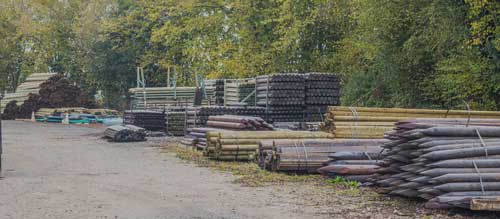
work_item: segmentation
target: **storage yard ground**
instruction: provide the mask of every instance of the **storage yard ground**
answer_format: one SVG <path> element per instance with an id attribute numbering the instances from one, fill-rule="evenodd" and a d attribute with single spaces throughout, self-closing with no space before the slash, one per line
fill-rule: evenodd
<path id="1" fill-rule="evenodd" d="M 4 121 L 4 166 L 3 178 L 0 182 L 0 218 L 180 218 L 385 218 L 495 218 L 494 214 L 463 211 L 434 211 L 426 210 L 415 202 L 378 195 L 369 189 L 357 189 L 338 183 L 325 183 L 325 180 L 309 180 L 305 182 L 292 182 L 270 183 L 263 186 L 254 187 L 236 182 L 239 176 L 205 167 L 200 167 L 194 163 L 179 159 L 174 153 L 177 142 L 166 138 L 149 138 L 148 142 L 117 144 L 108 142 L 101 138 L 104 128 L 15 121 Z"/>

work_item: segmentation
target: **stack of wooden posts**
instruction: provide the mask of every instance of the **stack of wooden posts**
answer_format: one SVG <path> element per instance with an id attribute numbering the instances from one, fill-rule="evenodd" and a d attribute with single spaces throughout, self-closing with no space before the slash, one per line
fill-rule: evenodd
<path id="1" fill-rule="evenodd" d="M 187 148 L 189 148 L 202 151 L 206 150 L 207 142 L 207 133 L 211 131 L 230 131 L 228 130 L 221 129 L 217 128 L 205 127 L 200 127 L 198 128 L 192 128 L 192 129 L 184 138 L 181 142 Z"/>
<path id="2" fill-rule="evenodd" d="M 394 131 L 388 133 L 387 138 L 393 140 L 384 145 L 386 151 L 383 155 L 384 164 L 370 181 L 375 184 L 382 187 L 379 192 L 414 198 L 418 197 L 428 200 L 425 206 L 433 208 L 447 208 L 454 207 L 471 208 L 471 200 L 486 200 L 500 199 L 500 119 L 413 119 L 400 121 Z"/>
<path id="3" fill-rule="evenodd" d="M 330 134 L 325 135 L 326 133 L 317 132 L 319 136 L 313 139 L 293 139 L 265 140 L 260 142 L 259 147 L 259 164 L 262 168 L 273 171 L 293 172 L 298 173 L 304 172 L 311 173 L 317 173 L 319 168 L 323 167 L 330 159 L 329 155 L 336 152 L 345 151 L 359 151 L 364 152 L 374 148 L 380 149 L 380 145 L 385 141 L 379 139 L 375 140 L 329 139 L 333 136 Z"/>
<path id="4" fill-rule="evenodd" d="M 166 122 L 165 113 L 161 112 L 154 111 L 140 110 L 135 110 L 131 111 L 125 111 L 124 116 L 124 123 L 126 124 L 138 126 L 150 131 L 164 131 L 166 127 Z"/>
<path id="5" fill-rule="evenodd" d="M 106 129 L 104 133 L 105 137 L 115 142 L 130 142 L 145 141 L 146 139 L 146 134 L 145 129 L 132 125 L 114 125 L 116 126 L 111 126 Z"/>
<path id="6" fill-rule="evenodd" d="M 235 130 L 274 130 L 274 127 L 266 122 L 260 117 L 241 116 L 231 115 L 224 115 L 222 116 L 210 116 L 207 122 L 208 127 Z"/>
<path id="7" fill-rule="evenodd" d="M 225 105 L 230 105 L 233 103 L 238 103 L 243 102 L 253 106 L 255 105 L 255 79 L 229 79 L 224 82 L 224 91 Z"/>
<path id="8" fill-rule="evenodd" d="M 271 74 L 273 75 L 259 76 L 256 78 L 257 88 L 256 94 L 257 100 L 257 106 L 261 106 L 266 108 L 266 120 L 270 122 L 291 122 L 302 121 L 304 116 L 305 90 L 305 78 L 304 74 Z"/>
<path id="9" fill-rule="evenodd" d="M 166 118 L 166 132 L 171 135 L 176 136 L 184 136 L 186 133 L 186 115 L 185 108 L 170 108 L 165 112 Z"/>
<path id="10" fill-rule="evenodd" d="M 186 126 L 187 131 L 191 131 L 192 128 L 197 127 L 202 127 L 207 125 L 208 120 L 210 116 L 225 115 L 235 115 L 248 116 L 259 117 L 263 118 L 265 114 L 265 109 L 260 107 L 241 106 L 239 107 L 214 106 L 205 106 L 203 107 L 191 107 L 186 109 Z"/>
<path id="11" fill-rule="evenodd" d="M 197 87 L 147 87 L 145 88 L 132 88 L 128 91 L 131 93 L 132 101 L 132 109 L 164 109 L 165 107 L 176 106 L 193 106 L 195 98 L 197 91 Z M 204 94 L 202 104 L 205 105 L 214 105 L 214 98 L 213 98 L 215 90 L 212 88 L 206 88 L 206 96 L 211 98 L 205 98 Z"/>
<path id="12" fill-rule="evenodd" d="M 224 104 L 224 94 L 225 80 L 223 79 L 212 79 L 210 80 L 205 80 L 205 84 L 206 88 L 210 90 L 214 90 L 215 105 L 219 106 L 223 106 Z"/>
<path id="13" fill-rule="evenodd" d="M 305 81 L 305 121 L 312 122 L 318 122 L 323 121 L 323 117 L 327 110 L 329 106 L 336 106 L 340 105 L 340 78 L 336 74 L 328 73 L 307 73 Z"/>
<path id="14" fill-rule="evenodd" d="M 3 110 L 8 103 L 13 100 L 17 101 L 17 104 L 21 105 L 24 101 L 28 99 L 29 94 L 39 94 L 40 85 L 48 80 L 48 79 L 53 76 L 57 73 L 35 73 L 30 75 L 26 78 L 25 82 L 21 83 L 16 89 L 15 93 L 7 93 L 4 98 L 0 102 L 1 107 Z"/>
<path id="15" fill-rule="evenodd" d="M 500 118 L 500 112 L 480 111 L 452 110 L 409 109 L 395 108 L 378 108 L 356 107 L 350 107 L 332 106 L 325 116 L 325 120 L 321 125 L 321 130 L 335 134 L 336 138 L 376 139 L 384 137 L 384 133 L 393 129 L 395 122 L 402 119 L 417 118 L 468 118 L 469 116 L 472 118 Z"/>
<path id="16" fill-rule="evenodd" d="M 252 161 L 256 159 L 256 155 L 258 151 L 260 141 L 267 140 L 290 139 L 308 139 L 331 138 L 334 136 L 328 133 L 318 132 L 292 131 L 211 131 L 207 133 L 207 142 L 206 155 L 213 159 L 219 160 L 242 161 Z"/>

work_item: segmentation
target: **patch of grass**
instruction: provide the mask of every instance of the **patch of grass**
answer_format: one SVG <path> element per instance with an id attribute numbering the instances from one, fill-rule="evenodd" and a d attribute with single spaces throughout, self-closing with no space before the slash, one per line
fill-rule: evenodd
<path id="1" fill-rule="evenodd" d="M 174 153 L 176 157 L 182 160 L 194 163 L 202 167 L 208 167 L 218 171 L 229 172 L 238 177 L 234 182 L 253 187 L 262 186 L 272 184 L 281 184 L 287 182 L 320 182 L 324 178 L 319 175 L 299 175 L 280 173 L 272 172 L 261 169 L 257 164 L 249 162 L 228 162 L 209 160 L 208 158 L 204 157 L 202 152 L 192 150 L 183 148 L 178 145 L 169 144 L 169 145 L 162 148 L 162 152 Z"/>

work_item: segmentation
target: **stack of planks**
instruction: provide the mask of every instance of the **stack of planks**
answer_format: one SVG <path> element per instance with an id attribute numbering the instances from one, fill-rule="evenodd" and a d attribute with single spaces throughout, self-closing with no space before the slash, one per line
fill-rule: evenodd
<path id="1" fill-rule="evenodd" d="M 380 139 L 374 140 L 332 139 L 328 139 L 333 137 L 320 132 L 318 138 L 312 139 L 292 139 L 270 140 L 261 141 L 259 145 L 259 164 L 262 168 L 273 171 L 291 172 L 298 173 L 318 173 L 318 169 L 322 167 L 330 160 L 329 156 L 333 153 L 347 151 L 365 152 L 371 150 L 381 150 L 380 145 L 385 141 Z"/>
<path id="2" fill-rule="evenodd" d="M 393 140 L 384 145 L 386 151 L 383 155 L 384 164 L 370 181 L 375 184 L 382 187 L 379 192 L 413 198 L 418 197 L 428 200 L 426 206 L 432 208 L 449 208 L 453 207 L 470 208 L 471 200 L 485 200 L 500 199 L 500 120 L 488 119 L 411 119 L 398 122 L 394 131 L 388 133 L 387 138 Z"/>
<path id="3" fill-rule="evenodd" d="M 336 106 L 340 105 L 340 78 L 336 74 L 326 73 L 307 73 L 305 81 L 305 121 L 310 122 L 319 122 L 324 120 L 322 116 L 326 113 L 329 106 Z"/>
<path id="4" fill-rule="evenodd" d="M 165 130 L 166 126 L 166 124 L 165 113 L 161 112 L 154 111 L 140 110 L 134 110 L 132 111 L 125 111 L 124 116 L 124 123 L 126 124 L 138 126 L 150 131 L 161 131 Z"/>
<path id="5" fill-rule="evenodd" d="M 209 127 L 217 128 L 235 130 L 274 130 L 274 127 L 266 122 L 260 117 L 241 116 L 229 115 L 225 115 L 221 116 L 210 116 L 208 121 L 206 122 Z"/>
<path id="6" fill-rule="evenodd" d="M 346 138 L 369 139 L 383 138 L 385 132 L 392 130 L 395 122 L 399 120 L 413 118 L 469 118 L 493 118 L 500 119 L 500 112 L 484 111 L 447 110 L 413 109 L 391 108 L 378 108 L 356 107 L 348 107 L 334 106 L 329 108 L 325 116 L 325 120 L 321 125 L 321 130 L 335 134 L 335 138 Z"/>
<path id="7" fill-rule="evenodd" d="M 207 133 L 207 142 L 206 155 L 212 159 L 220 160 L 239 161 L 252 161 L 256 159 L 256 154 L 258 150 L 260 141 L 267 140 L 290 139 L 309 139 L 332 138 L 331 134 L 319 132 L 291 131 L 211 131 Z"/>
<path id="8" fill-rule="evenodd" d="M 162 109 L 169 106 L 193 106 L 195 98 L 197 91 L 197 87 L 147 87 L 145 88 L 133 88 L 129 89 L 129 93 L 131 93 L 132 101 L 132 109 Z M 202 105 L 213 105 L 214 98 L 213 98 L 215 89 L 210 87 L 205 89 L 207 98 L 203 97 Z"/>
<path id="9" fill-rule="evenodd" d="M 256 79 L 257 86 L 256 95 L 256 102 L 257 106 L 261 106 L 266 108 L 266 120 L 269 122 L 289 122 L 302 121 L 304 112 L 303 110 L 305 102 L 305 74 L 271 74 L 273 75 L 259 76 Z"/>
<path id="10" fill-rule="evenodd" d="M 111 126 L 106 129 L 104 133 L 105 137 L 115 142 L 130 142 L 145 141 L 146 139 L 146 134 L 145 129 L 136 126 L 130 125 L 114 125 L 116 126 Z"/>

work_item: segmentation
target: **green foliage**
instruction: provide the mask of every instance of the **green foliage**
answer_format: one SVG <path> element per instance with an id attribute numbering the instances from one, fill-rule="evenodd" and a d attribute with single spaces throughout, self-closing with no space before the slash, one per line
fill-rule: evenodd
<path id="1" fill-rule="evenodd" d="M 339 176 L 335 176 L 337 177 L 329 179 L 328 178 L 327 183 L 334 185 L 339 185 L 347 187 L 352 189 L 356 189 L 360 187 L 360 183 L 357 181 L 350 181 L 346 180 L 343 178 Z"/>

